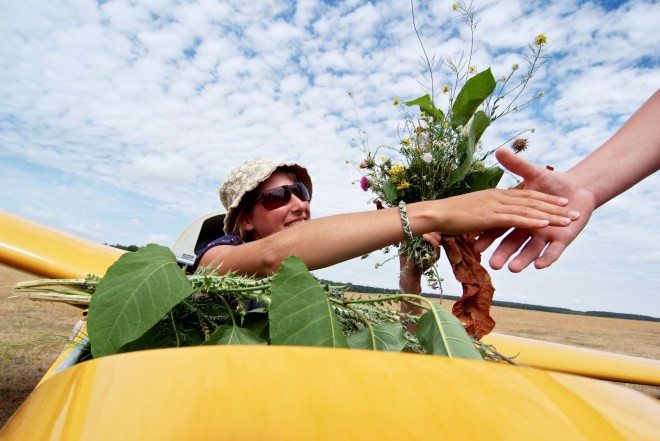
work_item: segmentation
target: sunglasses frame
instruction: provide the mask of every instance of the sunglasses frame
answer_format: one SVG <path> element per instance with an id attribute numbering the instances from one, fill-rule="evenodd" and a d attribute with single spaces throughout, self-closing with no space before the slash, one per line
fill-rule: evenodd
<path id="1" fill-rule="evenodd" d="M 271 211 L 286 205 L 291 200 L 291 196 L 294 195 L 302 201 L 307 202 L 311 201 L 311 196 L 306 186 L 303 182 L 297 182 L 292 184 L 275 187 L 264 191 L 260 194 L 255 203 L 260 203 L 265 209 Z M 275 200 L 264 200 L 264 195 L 267 198 L 274 195 L 276 196 Z"/>

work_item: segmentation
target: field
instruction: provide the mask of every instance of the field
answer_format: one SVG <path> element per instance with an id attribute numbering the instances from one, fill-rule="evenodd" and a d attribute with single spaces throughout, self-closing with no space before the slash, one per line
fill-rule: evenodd
<path id="1" fill-rule="evenodd" d="M 32 275 L 0 265 L 0 425 L 1 427 L 33 389 L 62 349 L 73 326 L 80 316 L 80 310 L 68 305 L 32 302 L 24 298 L 10 298 L 12 285 L 19 281 L 35 279 Z M 660 347 L 657 343 L 660 332 L 660 322 L 651 322 L 569 315 L 498 307 L 493 307 L 491 313 L 497 323 L 496 332 L 589 348 L 660 360 Z M 659 398 L 660 388 L 632 385 L 626 385 Z M 451 302 L 444 301 L 443 306 L 451 309 Z"/>

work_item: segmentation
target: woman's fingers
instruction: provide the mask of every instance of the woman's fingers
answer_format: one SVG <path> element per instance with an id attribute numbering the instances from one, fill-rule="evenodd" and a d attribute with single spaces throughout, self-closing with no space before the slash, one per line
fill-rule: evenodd
<path id="1" fill-rule="evenodd" d="M 427 233 L 422 235 L 422 238 L 428 243 L 432 246 L 436 254 L 436 259 L 439 258 L 440 254 L 441 234 L 436 232 L 431 232 L 433 233 Z"/>
<path id="2" fill-rule="evenodd" d="M 554 196 L 530 190 L 515 190 L 504 190 L 503 212 L 533 219 L 539 219 L 548 220 L 550 225 L 564 226 L 579 218 L 579 213 L 566 207 L 567 199 Z"/>

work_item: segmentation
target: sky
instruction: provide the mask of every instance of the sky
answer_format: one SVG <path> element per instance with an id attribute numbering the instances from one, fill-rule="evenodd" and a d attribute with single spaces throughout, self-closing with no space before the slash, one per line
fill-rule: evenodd
<path id="1" fill-rule="evenodd" d="M 217 189 L 230 170 L 254 156 L 304 163 L 314 182 L 312 217 L 374 209 L 356 182 L 362 175 L 346 161 L 362 161 L 364 154 L 358 139 L 362 136 L 371 148 L 397 144 L 401 116 L 393 99 L 411 100 L 427 92 L 420 60 L 422 48 L 413 28 L 410 1 L 185 1 L 17 1 L 0 0 L 0 210 L 100 243 L 172 246 L 190 222 L 211 211 L 222 210 Z M 524 158 L 539 165 L 551 164 L 559 171 L 567 170 L 607 140 L 660 86 L 659 38 L 660 8 L 658 1 L 488 0 L 474 2 L 477 25 L 472 63 L 480 71 L 490 67 L 496 78 L 507 75 L 514 62 L 523 65 L 527 45 L 540 33 L 547 35 L 549 61 L 534 75 L 526 93 L 544 92 L 544 97 L 492 124 L 483 137 L 484 150 L 500 146 L 519 131 L 534 127 Z M 529 268 L 519 274 L 490 270 L 497 300 L 570 308 L 660 316 L 660 242 L 657 237 L 660 214 L 660 176 L 656 173 L 596 211 L 587 228 L 552 267 L 542 270 Z M 415 1 L 415 18 L 426 53 L 438 60 L 450 60 L 469 52 L 470 32 L 448 1 Z M 373 268 L 385 258 L 376 252 L 367 259 L 357 259 L 314 272 L 319 278 L 387 288 L 398 288 L 395 263 Z M 445 295 L 461 295 L 444 255 L 439 262 Z M 438 85 L 451 84 L 450 74 L 442 64 L 434 77 Z M 514 178 L 506 176 L 499 186 L 511 186 Z M 332 237 L 319 238 L 319 248 Z M 494 246 L 483 254 L 486 263 Z"/>

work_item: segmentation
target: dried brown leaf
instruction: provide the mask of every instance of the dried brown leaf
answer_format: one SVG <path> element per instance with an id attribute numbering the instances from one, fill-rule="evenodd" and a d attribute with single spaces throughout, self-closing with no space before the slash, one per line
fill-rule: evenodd
<path id="1" fill-rule="evenodd" d="M 480 263 L 481 255 L 473 251 L 473 244 L 476 240 L 477 234 L 466 234 L 464 235 L 443 235 L 441 243 L 451 265 L 456 279 L 462 284 L 463 290 L 462 296 L 453 306 L 452 313 L 463 323 L 469 335 L 475 336 L 479 339 L 491 332 L 495 325 L 495 321 L 489 314 L 494 292 L 494 288 L 487 270 Z"/>

